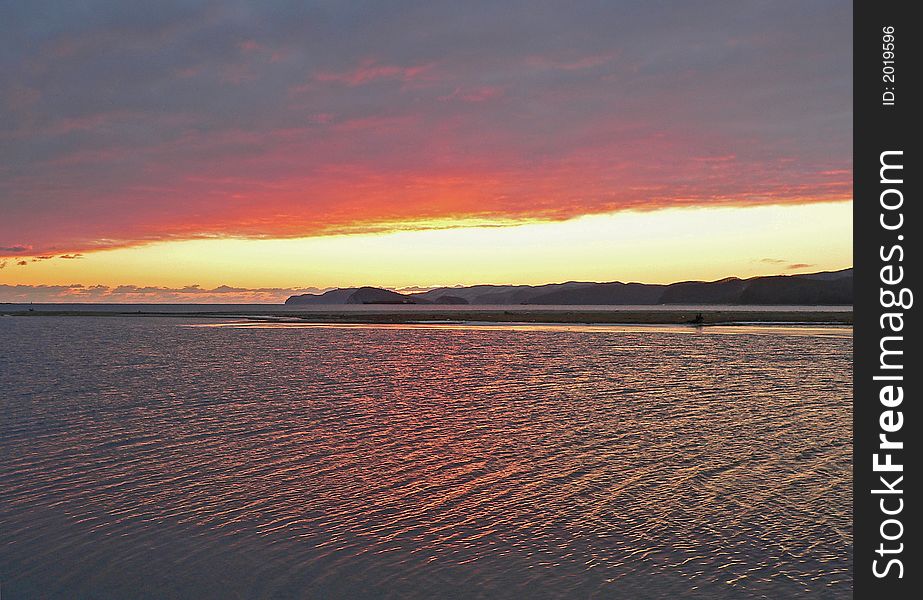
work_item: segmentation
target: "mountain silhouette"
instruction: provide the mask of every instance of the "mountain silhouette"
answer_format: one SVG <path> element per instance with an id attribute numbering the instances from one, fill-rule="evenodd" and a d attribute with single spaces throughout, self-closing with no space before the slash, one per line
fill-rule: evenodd
<path id="1" fill-rule="evenodd" d="M 482 285 L 438 288 L 420 293 L 404 294 L 376 287 L 341 288 L 318 294 L 306 294 L 289 297 L 285 303 L 289 305 L 375 304 L 506 305 L 625 305 L 692 304 L 792 305 L 851 305 L 853 301 L 853 272 L 851 268 L 839 271 L 797 275 L 762 276 L 745 279 L 729 278 L 711 282 L 691 281 L 666 284 L 571 282 L 533 286 L 525 285 Z"/>

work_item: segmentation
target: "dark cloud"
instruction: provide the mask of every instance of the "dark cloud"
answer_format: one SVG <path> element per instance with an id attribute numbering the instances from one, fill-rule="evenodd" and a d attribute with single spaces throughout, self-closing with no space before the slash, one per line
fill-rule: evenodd
<path id="1" fill-rule="evenodd" d="M 0 254 L 63 253 L 129 243 L 217 235 L 288 236 L 375 228 L 420 217 L 561 218 L 602 211 L 691 205 L 799 202 L 849 198 L 851 162 L 851 4 L 834 0 L 755 2 L 415 2 L 373 3 L 265 1 L 127 3 L 120 1 L 6 2 L 0 12 Z"/>
<path id="2" fill-rule="evenodd" d="M 41 255 L 28 257 L 28 261 L 24 259 L 17 262 L 17 264 L 22 265 L 56 259 L 66 259 L 70 260 L 83 258 L 83 254 L 78 253 L 72 254 L 65 254 L 57 256 L 53 255 Z M 2 249 L 0 249 L 0 254 L 2 254 Z"/>

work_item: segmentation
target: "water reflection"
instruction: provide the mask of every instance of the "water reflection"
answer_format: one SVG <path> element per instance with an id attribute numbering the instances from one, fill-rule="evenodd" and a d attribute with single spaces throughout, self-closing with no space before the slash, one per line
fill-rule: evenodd
<path id="1" fill-rule="evenodd" d="M 286 320 L 232 319 L 217 321 L 194 322 L 181 325 L 188 327 L 220 327 L 262 329 L 322 328 L 415 330 L 426 329 L 486 331 L 594 332 L 601 333 L 654 333 L 663 334 L 764 335 L 852 337 L 852 326 L 828 324 L 776 324 L 754 323 L 710 325 L 640 324 L 577 324 L 458 321 L 426 321 L 407 323 L 336 323 L 302 322 Z"/>
<path id="2" fill-rule="evenodd" d="M 5 319 L 0 327 L 0 387 L 2 400 L 0 546 L 4 597 L 279 597 L 383 597 L 850 598 L 851 375 L 849 333 L 833 335 L 744 327 L 723 336 L 713 330 L 555 326 L 259 326 L 187 327 L 171 319 L 51 318 Z"/>

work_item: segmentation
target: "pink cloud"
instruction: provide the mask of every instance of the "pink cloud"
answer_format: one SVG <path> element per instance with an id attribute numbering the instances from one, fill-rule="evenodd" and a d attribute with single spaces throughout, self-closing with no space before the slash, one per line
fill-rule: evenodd
<path id="1" fill-rule="evenodd" d="M 502 96 L 504 92 L 504 88 L 497 86 L 483 86 L 471 88 L 456 88 L 452 93 L 438 97 L 439 101 L 450 101 L 455 100 L 476 103 L 482 102 Z"/>
<path id="2" fill-rule="evenodd" d="M 341 83 L 351 87 L 382 79 L 387 80 L 394 80 L 406 82 L 418 79 L 428 74 L 434 67 L 435 63 L 427 63 L 410 66 L 403 66 L 382 64 L 373 59 L 365 59 L 360 65 L 353 69 L 341 72 L 321 71 L 314 76 L 316 80 L 322 82 L 332 82 Z"/>
<path id="3" fill-rule="evenodd" d="M 252 52 L 257 51 L 262 49 L 262 46 L 254 40 L 250 39 L 238 43 L 238 48 L 245 52 Z"/>
<path id="4" fill-rule="evenodd" d="M 571 59 L 565 58 L 554 58 L 546 56 L 531 56 L 527 58 L 526 63 L 530 66 L 538 68 L 555 69 L 568 71 L 589 69 L 609 63 L 619 56 L 619 52 L 609 52 L 607 53 L 588 55 Z"/>

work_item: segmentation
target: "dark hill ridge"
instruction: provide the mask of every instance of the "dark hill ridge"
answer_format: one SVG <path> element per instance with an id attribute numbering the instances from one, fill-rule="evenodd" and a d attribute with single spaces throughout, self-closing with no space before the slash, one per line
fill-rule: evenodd
<path id="1" fill-rule="evenodd" d="M 366 286 L 358 288 L 340 288 L 328 291 L 321 294 L 306 294 L 289 297 L 284 304 L 306 304 L 329 305 L 354 304 L 407 304 L 428 303 L 430 302 L 421 302 L 411 296 L 380 288 Z"/>
<path id="2" fill-rule="evenodd" d="M 340 304 L 398 304 L 545 305 L 626 305 L 693 304 L 792 305 L 851 305 L 853 301 L 853 269 L 839 271 L 799 275 L 754 277 L 749 279 L 729 278 L 711 282 L 693 281 L 664 284 L 571 282 L 535 286 L 521 285 L 481 285 L 465 287 L 438 288 L 423 293 L 403 294 L 379 288 L 369 287 L 336 289 L 324 293 L 293 296 L 286 300 L 288 305 L 311 304 L 321 305 Z"/>
<path id="3" fill-rule="evenodd" d="M 406 295 L 384 289 L 365 286 L 357 289 L 345 299 L 347 304 L 412 304 L 416 303 L 412 298 Z"/>

